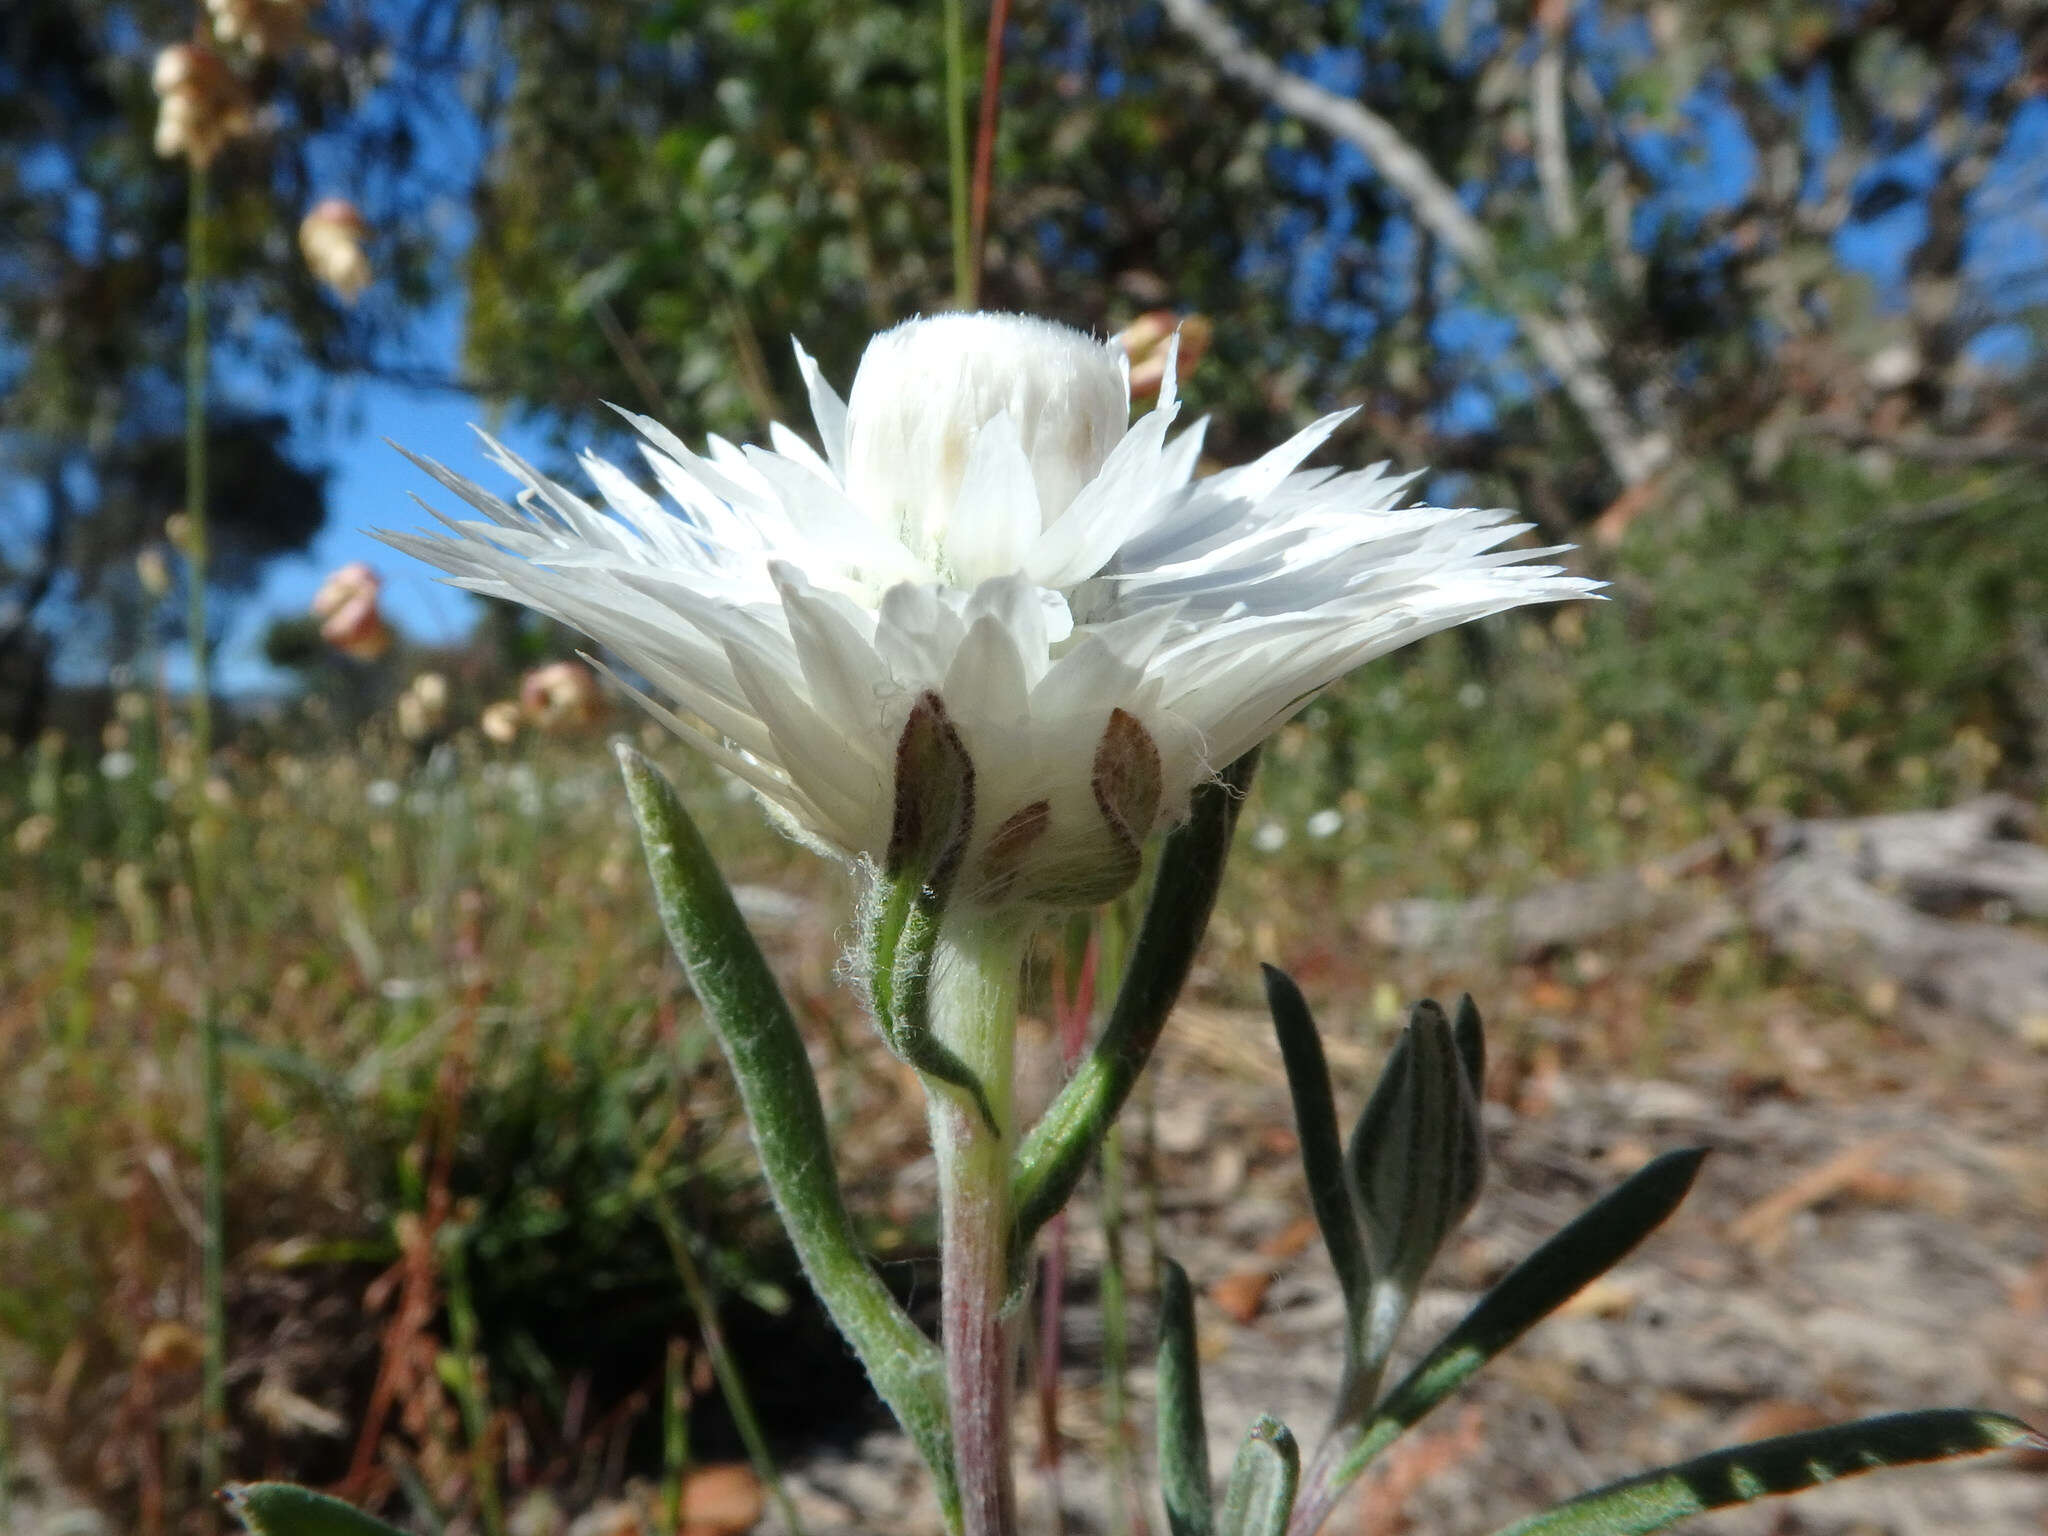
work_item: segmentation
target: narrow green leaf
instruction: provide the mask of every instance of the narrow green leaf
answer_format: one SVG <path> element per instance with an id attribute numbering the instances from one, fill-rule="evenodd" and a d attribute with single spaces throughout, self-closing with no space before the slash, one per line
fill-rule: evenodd
<path id="1" fill-rule="evenodd" d="M 221 1496 L 229 1509 L 254 1536 L 404 1536 L 400 1531 L 332 1497 L 289 1483 L 267 1482 L 251 1484 L 229 1484 Z"/>
<path id="2" fill-rule="evenodd" d="M 1159 1287 L 1160 1327 L 1157 1360 L 1157 1425 L 1159 1476 L 1171 1536 L 1210 1536 L 1213 1523 L 1212 1498 L 1191 1289 L 1185 1271 L 1176 1261 L 1162 1257 Z"/>
<path id="3" fill-rule="evenodd" d="M 1140 929 L 1109 1019 L 1086 1059 L 1018 1150 L 1011 1202 L 1016 1218 L 1016 1251 L 1023 1254 L 1039 1228 L 1067 1203 L 1150 1056 L 1187 975 L 1207 925 L 1242 803 L 1257 766 L 1256 748 L 1195 792 L 1189 818 L 1165 840 Z"/>
<path id="4" fill-rule="evenodd" d="M 1357 1476 L 1369 1461 L 1534 1325 L 1627 1255 L 1683 1202 L 1707 1153 L 1703 1147 L 1670 1152 L 1656 1158 L 1530 1254 L 1482 1298 L 1462 1320 L 1385 1397 L 1340 1463 L 1331 1485 L 1339 1489 Z"/>
<path id="5" fill-rule="evenodd" d="M 2043 1441 L 2028 1426 L 2005 1416 L 1971 1410 L 1942 1409 L 1888 1415 L 1721 1450 L 1678 1465 L 1622 1480 L 1506 1527 L 1496 1536 L 1646 1536 L 1689 1516 L 1773 1496 L 1796 1493 L 1845 1477 L 1890 1467 L 1950 1459 Z"/>
<path id="6" fill-rule="evenodd" d="M 1254 1423 L 1234 1462 L 1218 1528 L 1219 1536 L 1282 1536 L 1292 1512 L 1299 1476 L 1299 1454 L 1295 1439 L 1286 1426 L 1267 1414 Z"/>
<path id="7" fill-rule="evenodd" d="M 1268 1000 L 1292 1098 L 1300 1151 L 1312 1207 L 1345 1300 L 1348 1324 L 1347 1361 L 1355 1370 L 1364 1350 L 1372 1272 L 1345 1168 L 1327 1063 L 1313 1016 L 1295 983 L 1282 971 L 1270 965 L 1262 967 Z"/>
<path id="8" fill-rule="evenodd" d="M 788 1005 L 708 850 L 665 776 L 623 742 L 615 747 L 650 867 L 662 922 L 734 1074 L 770 1192 L 815 1291 L 934 1473 L 948 1519 L 957 1520 L 958 1498 L 941 1355 L 901 1308 L 868 1263 L 841 1194 L 815 1075 Z"/>
<path id="9" fill-rule="evenodd" d="M 1484 1103 L 1486 1051 L 1482 1018 L 1474 1000 L 1468 992 L 1461 995 L 1453 1013 L 1452 1028 L 1458 1051 L 1464 1064 L 1475 1103 Z"/>

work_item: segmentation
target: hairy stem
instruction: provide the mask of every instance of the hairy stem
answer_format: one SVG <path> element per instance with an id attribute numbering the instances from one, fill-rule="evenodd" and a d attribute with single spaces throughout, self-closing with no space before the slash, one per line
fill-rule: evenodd
<path id="1" fill-rule="evenodd" d="M 969 1095 L 929 1078 L 931 1131 L 937 1164 L 941 1219 L 942 1335 L 965 1536 L 1011 1536 L 1017 1525 L 1010 1437 L 1013 1338 L 1001 1315 L 1010 1277 L 1013 1224 L 1009 1201 L 1009 1165 L 1014 1136 L 1012 1080 L 1022 934 L 1013 924 L 994 924 L 972 917 L 947 921 L 934 960 L 930 1016 L 934 1035 L 978 1077 L 994 1127 Z"/>

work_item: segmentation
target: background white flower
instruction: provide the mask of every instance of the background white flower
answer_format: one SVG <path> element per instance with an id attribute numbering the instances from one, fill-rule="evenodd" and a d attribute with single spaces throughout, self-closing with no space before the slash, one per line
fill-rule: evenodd
<path id="1" fill-rule="evenodd" d="M 647 708 L 778 806 L 798 832 L 842 855 L 881 858 L 891 834 L 897 744 L 915 703 L 934 695 L 973 762 L 974 825 L 960 892 L 972 900 L 1099 901 L 1135 873 L 1135 843 L 1184 811 L 1193 786 L 1268 735 L 1314 693 L 1369 659 L 1448 626 L 1515 606 L 1582 595 L 1595 585 L 1502 545 L 1526 528 L 1499 511 L 1399 506 L 1410 480 L 1380 465 L 1354 472 L 1299 467 L 1351 413 L 1329 414 L 1254 463 L 1195 480 L 1203 423 L 1168 439 L 1179 410 L 1169 361 L 1156 408 L 1131 425 L 1124 353 L 1056 324 L 1022 317 L 964 313 L 911 321 L 873 340 L 844 404 L 798 347 L 823 454 L 777 423 L 768 450 L 712 439 L 700 457 L 654 420 L 631 414 L 648 468 L 673 508 L 594 454 L 582 461 L 605 506 L 589 503 L 486 437 L 493 458 L 522 486 L 510 503 L 428 461 L 415 461 L 489 520 L 445 522 L 453 535 L 383 535 L 472 590 L 521 602 L 588 633 L 653 685 Z"/>

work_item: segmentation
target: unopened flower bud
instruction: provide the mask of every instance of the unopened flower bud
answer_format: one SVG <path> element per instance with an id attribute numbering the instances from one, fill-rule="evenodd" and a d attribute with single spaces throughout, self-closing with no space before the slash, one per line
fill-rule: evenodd
<path id="1" fill-rule="evenodd" d="M 522 681 L 520 693 L 521 708 L 527 719 L 545 731 L 569 733 L 586 729 L 602 720 L 605 704 L 596 678 L 588 667 L 576 661 L 558 661 L 533 670 Z"/>
<path id="2" fill-rule="evenodd" d="M 1176 383 L 1187 381 L 1213 340 L 1213 324 L 1201 314 L 1182 317 L 1164 308 L 1142 314 L 1116 338 L 1131 360 L 1130 391 L 1133 400 L 1152 398 L 1158 394 L 1165 375 L 1169 351 L 1177 351 Z M 1172 344 L 1178 334 L 1177 350 Z"/>
<path id="3" fill-rule="evenodd" d="M 520 705 L 514 700 L 500 700 L 487 705 L 479 715 L 479 727 L 486 738 L 500 745 L 511 745 L 517 738 L 521 725 Z"/>
<path id="4" fill-rule="evenodd" d="M 399 733 L 409 741 L 422 742 L 440 734 L 446 723 L 449 698 L 448 684 L 441 674 L 429 671 L 419 674 L 400 697 L 395 707 Z"/>
<path id="5" fill-rule="evenodd" d="M 310 611 L 321 623 L 321 638 L 345 655 L 361 660 L 373 660 L 383 655 L 390 645 L 393 635 L 382 617 L 378 601 L 381 583 L 375 571 L 365 563 L 352 561 L 327 577 L 313 599 Z"/>
<path id="6" fill-rule="evenodd" d="M 153 597 L 162 597 L 168 592 L 171 584 L 171 575 L 162 545 L 150 544 L 138 551 L 135 562 L 138 582 L 146 593 Z"/>
<path id="7" fill-rule="evenodd" d="M 171 513 L 165 520 L 163 531 L 166 542 L 180 553 L 188 556 L 191 552 L 191 543 L 193 528 L 189 515 L 183 511 Z"/>
<path id="8" fill-rule="evenodd" d="M 216 36 L 224 43 L 236 44 L 258 57 L 282 53 L 297 41 L 304 29 L 306 6 L 303 0 L 205 0 Z"/>
<path id="9" fill-rule="evenodd" d="M 156 154 L 164 158 L 184 157 L 203 170 L 227 142 L 252 130 L 253 120 L 246 90 L 231 68 L 212 50 L 197 44 L 176 44 L 161 50 L 153 66 L 152 83 L 160 103 L 155 135 Z"/>
<path id="10" fill-rule="evenodd" d="M 343 302 L 352 304 L 371 283 L 373 274 L 365 246 L 371 228 L 358 209 L 344 198 L 327 198 L 316 204 L 301 223 L 298 238 L 303 257 L 314 276 L 332 290 Z"/>
<path id="11" fill-rule="evenodd" d="M 963 590 L 1020 568 L 1024 550 L 1067 511 L 1125 433 L 1129 412 L 1119 360 L 1108 345 L 1065 327 L 1028 317 L 953 314 L 912 322 L 875 338 L 861 360 L 846 409 L 847 490 L 856 502 Z"/>

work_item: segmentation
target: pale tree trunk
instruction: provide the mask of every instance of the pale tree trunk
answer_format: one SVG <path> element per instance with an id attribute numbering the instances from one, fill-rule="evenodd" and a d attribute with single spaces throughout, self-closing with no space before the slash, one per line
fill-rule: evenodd
<path id="1" fill-rule="evenodd" d="M 1561 293 L 1560 316 L 1519 301 L 1502 282 L 1497 244 L 1418 150 L 1387 119 L 1284 68 L 1252 48 L 1206 0 L 1162 0 L 1169 18 L 1207 54 L 1219 71 L 1284 110 L 1357 147 L 1410 206 L 1412 212 L 1513 317 L 1530 348 L 1555 377 L 1597 441 L 1614 474 L 1628 487 L 1644 483 L 1664 467 L 1672 455 L 1668 437 L 1636 423 L 1607 370 L 1609 348 L 1574 286 Z"/>

